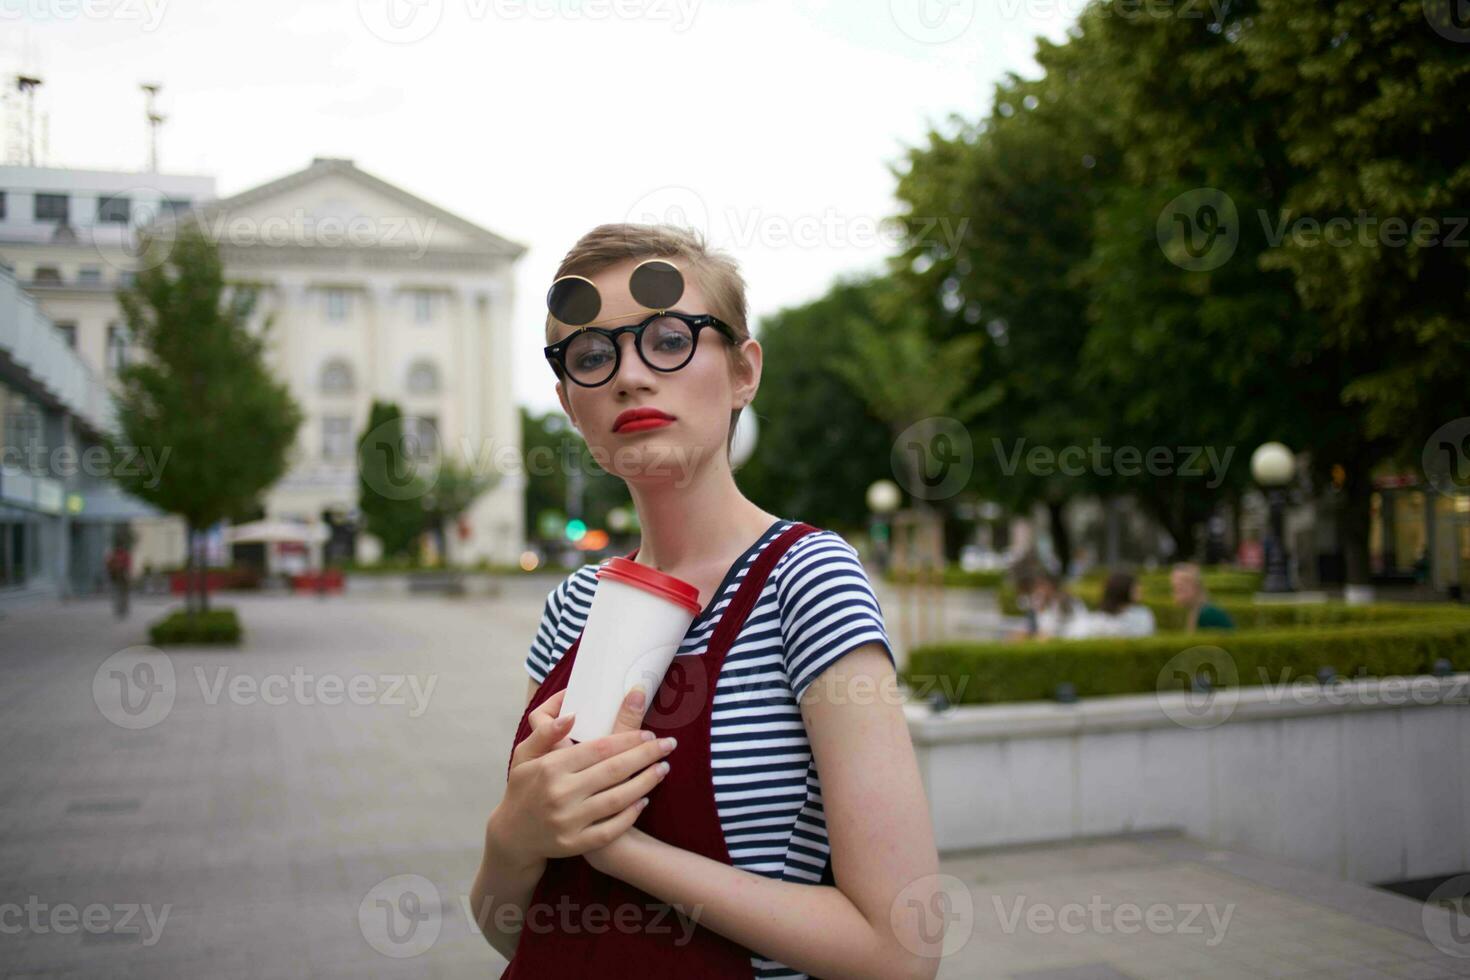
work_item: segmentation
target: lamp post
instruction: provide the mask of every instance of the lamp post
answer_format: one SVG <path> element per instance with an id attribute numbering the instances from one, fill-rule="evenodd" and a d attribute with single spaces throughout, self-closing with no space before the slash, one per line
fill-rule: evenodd
<path id="1" fill-rule="evenodd" d="M 891 569 L 897 574 L 899 633 L 906 650 L 911 647 L 905 610 L 908 588 L 907 575 L 906 544 L 896 540 L 897 529 L 890 518 L 902 502 L 902 492 L 893 480 L 881 479 L 872 483 L 866 491 L 865 500 L 870 513 L 870 537 L 877 545 L 880 570 L 886 574 Z"/>
<path id="2" fill-rule="evenodd" d="M 1251 471 L 1255 480 L 1265 491 L 1269 506 L 1268 530 L 1264 543 L 1265 576 L 1261 591 L 1265 593 L 1288 593 L 1295 590 L 1292 584 L 1284 530 L 1284 513 L 1287 487 L 1295 476 L 1295 460 L 1291 451 L 1280 442 L 1268 442 L 1257 448 L 1251 458 Z"/>

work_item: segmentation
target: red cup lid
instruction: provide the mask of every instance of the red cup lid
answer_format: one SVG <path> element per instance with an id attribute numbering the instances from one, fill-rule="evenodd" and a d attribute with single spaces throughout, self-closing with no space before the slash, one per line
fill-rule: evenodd
<path id="1" fill-rule="evenodd" d="M 622 557 L 614 557 L 597 571 L 596 578 L 609 577 L 641 589 L 678 604 L 689 610 L 693 615 L 698 616 L 702 609 L 699 600 L 699 593 L 696 587 L 675 577 L 668 575 L 650 567 Z"/>

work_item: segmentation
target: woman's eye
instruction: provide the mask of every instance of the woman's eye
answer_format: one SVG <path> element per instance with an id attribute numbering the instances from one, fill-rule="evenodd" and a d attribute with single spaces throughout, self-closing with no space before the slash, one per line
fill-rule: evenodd
<path id="1" fill-rule="evenodd" d="M 607 359 L 607 354 L 595 353 L 586 353 L 578 356 L 575 360 L 576 367 L 580 369 L 590 369 L 602 365 Z"/>
<path id="2" fill-rule="evenodd" d="M 656 348 L 660 350 L 670 351 L 679 350 L 687 345 L 687 338 L 680 334 L 670 333 L 659 337 L 656 343 Z"/>

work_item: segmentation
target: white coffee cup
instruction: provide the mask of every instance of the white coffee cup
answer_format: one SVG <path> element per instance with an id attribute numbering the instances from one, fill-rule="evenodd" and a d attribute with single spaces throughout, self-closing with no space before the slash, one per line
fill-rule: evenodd
<path id="1" fill-rule="evenodd" d="M 641 684 L 651 705 L 688 629 L 701 610 L 697 588 L 681 580 L 625 558 L 615 557 L 595 573 L 598 581 L 560 711 L 577 713 L 568 737 L 579 742 L 610 735 L 620 707 L 628 691 Z"/>

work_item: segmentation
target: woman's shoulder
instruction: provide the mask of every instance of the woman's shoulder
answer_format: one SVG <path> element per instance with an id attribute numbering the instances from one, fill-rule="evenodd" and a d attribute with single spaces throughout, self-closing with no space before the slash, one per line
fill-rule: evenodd
<path id="1" fill-rule="evenodd" d="M 804 575 L 813 569 L 842 570 L 861 573 L 866 580 L 867 574 L 858 550 L 840 534 L 835 531 L 819 527 L 794 541 L 776 563 L 772 573 L 777 580 L 798 573 Z"/>

